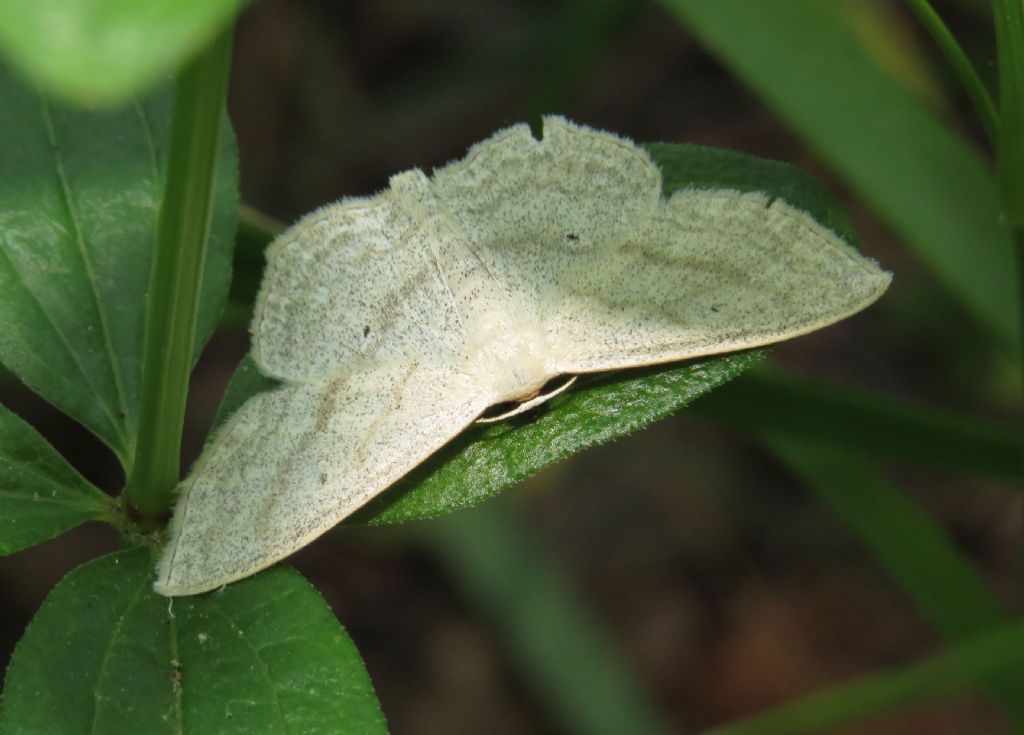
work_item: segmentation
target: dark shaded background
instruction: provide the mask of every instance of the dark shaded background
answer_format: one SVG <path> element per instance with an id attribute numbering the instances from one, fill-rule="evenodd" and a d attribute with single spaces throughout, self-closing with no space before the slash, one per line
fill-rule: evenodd
<path id="1" fill-rule="evenodd" d="M 656 5 L 638 1 L 402 0 L 349 2 L 258 0 L 241 16 L 229 106 L 239 143 L 244 201 L 285 222 L 338 197 L 374 193 L 398 170 L 441 165 L 502 126 L 552 112 L 641 141 L 683 141 L 725 147 L 798 164 L 811 172 L 844 202 L 860 233 L 863 251 L 897 274 L 894 287 L 880 303 L 852 320 L 774 349 L 771 360 L 789 370 L 986 415 L 1004 415 L 1012 385 L 1000 356 L 965 351 L 956 336 L 975 329 L 899 242 L 793 134 Z M 852 676 L 912 660 L 937 649 L 939 639 L 849 533 L 767 454 L 742 436 L 682 413 L 630 438 L 565 461 L 494 501 L 525 514 L 552 563 L 564 569 L 643 688 L 681 732 L 719 723 Z M 344 528 L 301 552 L 292 561 L 321 590 L 361 650 L 394 733 L 559 733 L 559 728 L 500 637 L 440 561 L 407 530 Z M 890 465 L 891 474 L 941 520 L 1011 605 L 1015 600 L 1021 498 L 997 485 L 910 466 Z M 117 545 L 111 531 L 91 525 L 0 562 L 0 584 L 20 595 L 0 607 L 0 656 L 4 661 L 46 593 L 72 567 Z M 968 107 L 913 21 L 896 2 L 848 1 L 890 9 L 884 39 L 921 63 L 917 73 L 896 70 L 976 136 Z M 206 353 L 194 378 L 185 463 L 197 454 L 225 383 L 249 342 L 237 307 Z M 88 478 L 113 491 L 122 483 L 109 453 L 80 429 L 29 395 L 6 387 L 2 401 L 34 423 Z M 851 733 L 997 733 L 1007 731 L 995 708 L 979 697 L 931 705 Z M 937 4 L 969 49 L 986 61 L 990 42 L 987 19 L 967 2 Z"/>

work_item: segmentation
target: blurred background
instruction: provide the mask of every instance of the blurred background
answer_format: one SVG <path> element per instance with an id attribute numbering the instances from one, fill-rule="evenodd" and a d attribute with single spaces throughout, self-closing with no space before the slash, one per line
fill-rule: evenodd
<path id="1" fill-rule="evenodd" d="M 688 410 L 630 437 L 561 462 L 481 508 L 448 519 L 393 528 L 341 528 L 291 560 L 321 591 L 361 651 L 393 733 L 564 733 L 567 719 L 530 657 L 565 604 L 586 618 L 604 659 L 669 730 L 692 731 L 733 719 L 860 674 L 913 660 L 938 650 L 941 640 L 856 537 L 783 466 L 745 434 Z M 893 288 L 877 305 L 838 325 L 774 348 L 769 360 L 790 374 L 880 390 L 918 402 L 998 419 L 1017 410 L 1015 363 L 996 347 L 894 233 L 826 162 L 663 6 L 638 0 L 256 1 L 242 15 L 237 26 L 229 111 L 238 139 L 243 200 L 283 224 L 328 201 L 377 192 L 399 170 L 440 166 L 501 127 L 551 112 L 643 142 L 674 141 L 725 147 L 802 166 L 839 199 L 854 221 L 862 251 L 896 274 Z M 884 470 L 940 521 L 1011 609 L 1018 609 L 1021 496 L 1006 483 L 893 461 Z M 835 0 L 877 67 L 984 150 L 984 137 L 965 98 L 922 30 L 901 3 L 884 0 Z M 0 608 L 0 661 L 4 661 L 49 588 L 71 568 L 118 543 L 111 530 L 92 524 L 0 562 L 4 589 L 19 591 Z M 236 301 L 203 357 L 193 382 L 184 465 L 199 452 L 228 378 L 248 347 L 246 304 Z M 88 434 L 37 399 L 7 384 L 1 400 L 36 425 L 88 478 L 113 492 L 122 482 L 113 458 Z M 979 695 L 930 704 L 849 733 L 1000 733 L 1008 730 L 997 708 Z M 935 2 L 982 72 L 992 72 L 993 50 L 987 2 Z M 542 602 L 516 623 L 497 613 L 486 578 L 504 580 L 514 609 L 517 586 L 548 579 L 565 596 L 548 618 Z M 480 528 L 497 523 L 489 540 L 509 545 L 505 553 L 489 554 L 473 545 Z M 243 279 L 258 272 L 258 256 L 242 244 Z M 551 663 L 571 671 L 580 661 Z"/>

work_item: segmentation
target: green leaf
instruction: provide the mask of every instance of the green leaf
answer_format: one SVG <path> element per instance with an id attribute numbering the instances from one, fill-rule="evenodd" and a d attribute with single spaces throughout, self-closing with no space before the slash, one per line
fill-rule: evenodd
<path id="1" fill-rule="evenodd" d="M 47 91 L 78 103 L 92 105 L 124 102 L 172 71 L 207 42 L 228 23 L 242 4 L 242 0 L 141 0 L 134 2 L 119 0 L 5 0 L 0 6 L 0 47 L 13 62 Z"/>
<path id="2" fill-rule="evenodd" d="M 903 0 L 908 6 L 931 36 L 935 44 L 945 57 L 947 63 L 957 76 L 961 85 L 970 99 L 991 143 L 996 143 L 998 139 L 999 121 L 994 102 L 988 90 L 964 51 L 928 0 Z"/>
<path id="3" fill-rule="evenodd" d="M 832 195 L 801 168 L 788 163 L 761 158 L 735 151 L 689 144 L 667 143 L 652 143 L 642 145 L 662 170 L 665 195 L 684 188 L 705 189 L 727 188 L 743 192 L 765 192 L 811 214 L 822 225 L 837 233 L 852 245 L 856 245 L 857 237 L 849 218 Z"/>
<path id="4" fill-rule="evenodd" d="M 138 417 L 140 369 L 146 293 L 164 184 L 172 93 L 166 89 L 115 112 L 90 113 L 63 108 L 16 81 L 9 71 L 0 70 L 0 139 L 11 142 L 0 148 L 0 284 L 0 362 L 44 398 L 85 425 L 113 449 L 127 470 L 133 455 Z M 211 334 L 226 297 L 237 207 L 237 161 L 229 125 L 223 125 L 214 214 L 205 270 L 195 355 Z"/>
<path id="5" fill-rule="evenodd" d="M 764 351 L 750 351 L 729 356 L 702 360 L 658 369 L 645 369 L 581 378 L 573 388 L 555 399 L 534 418 L 471 427 L 385 493 L 379 495 L 351 518 L 353 522 L 377 525 L 426 518 L 475 505 L 557 461 L 592 447 L 630 434 L 685 407 L 690 401 L 735 377 L 762 358 Z"/>
<path id="6" fill-rule="evenodd" d="M 89 520 L 111 520 L 114 516 L 110 498 L 78 474 L 49 443 L 30 426 L 0 404 L 0 555 L 6 555 L 54 537 Z"/>
<path id="7" fill-rule="evenodd" d="M 0 718 L 1 735 L 101 733 L 105 735 L 241 733 L 386 733 L 384 721 L 359 654 L 316 590 L 292 569 L 282 566 L 205 596 L 169 600 L 151 591 L 154 553 L 142 547 L 105 556 L 72 571 L 49 595 L 16 647 L 7 676 Z"/>
<path id="8" fill-rule="evenodd" d="M 765 351 L 755 350 L 727 356 L 639 370 L 580 377 L 575 386 L 532 414 L 492 424 L 477 424 L 469 428 L 412 472 L 351 517 L 350 522 L 378 525 L 432 517 L 475 505 L 536 473 L 546 466 L 585 449 L 627 435 L 686 406 L 690 401 L 739 374 L 760 360 Z M 250 355 L 246 355 L 232 378 L 217 414 L 217 427 L 254 394 L 273 388 L 277 382 L 260 374 Z"/>
<path id="9" fill-rule="evenodd" d="M 948 700 L 959 694 L 982 686 L 986 680 L 1014 677 L 1024 656 L 1024 623 L 1015 622 L 966 639 L 962 644 L 949 648 L 926 660 L 893 670 L 863 676 L 740 721 L 706 731 L 704 735 L 817 735 L 855 724 L 891 711 L 938 699 Z"/>
<path id="10" fill-rule="evenodd" d="M 807 486 L 848 525 L 940 631 L 952 637 L 958 637 L 981 630 L 1006 619 L 1000 605 L 977 571 L 955 547 L 940 527 L 896 486 L 858 457 L 843 449 L 771 434 L 765 442 L 795 472 L 806 481 Z"/>
<path id="11" fill-rule="evenodd" d="M 1012 244 L 1008 232 L 1000 223 L 1000 202 L 994 174 L 972 146 L 879 69 L 863 50 L 841 13 L 840 4 L 808 0 L 663 0 L 664 4 L 772 108 L 817 150 L 901 235 L 939 279 L 1004 346 L 1015 347 L 1020 338 Z"/>

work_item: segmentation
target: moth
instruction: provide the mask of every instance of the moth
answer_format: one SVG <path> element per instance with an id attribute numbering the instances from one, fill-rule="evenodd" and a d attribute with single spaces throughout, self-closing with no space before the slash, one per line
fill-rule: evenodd
<path id="1" fill-rule="evenodd" d="M 507 128 L 471 148 L 465 158 L 428 174 L 416 169 L 392 176 L 389 189 L 370 197 L 345 199 L 310 213 L 272 243 L 251 329 L 253 356 L 261 372 L 282 382 L 280 388 L 252 397 L 220 430 L 183 483 L 154 588 L 164 595 L 193 595 L 252 574 L 301 548 L 382 492 L 495 405 L 510 402 L 527 408 L 551 397 L 541 389 L 553 378 L 664 363 L 771 344 L 827 326 L 868 306 L 886 290 L 892 277 L 806 213 L 768 195 L 724 189 L 684 189 L 664 198 L 660 171 L 643 149 L 622 138 L 549 116 L 538 141 L 524 124 Z"/>

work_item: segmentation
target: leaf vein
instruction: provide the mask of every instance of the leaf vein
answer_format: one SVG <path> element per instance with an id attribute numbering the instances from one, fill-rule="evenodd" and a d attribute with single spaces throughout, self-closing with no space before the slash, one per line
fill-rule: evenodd
<path id="1" fill-rule="evenodd" d="M 120 369 L 120 362 L 114 349 L 112 342 L 106 305 L 98 292 L 97 279 L 91 256 L 85 240 L 82 224 L 73 200 L 57 141 L 55 129 L 47 100 L 44 96 L 40 96 L 42 115 L 54 160 L 55 168 L 60 185 L 60 191 L 72 225 L 76 245 L 84 267 L 95 306 L 99 317 L 104 346 L 109 359 L 119 407 L 124 417 L 129 417 L 128 403 Z M 125 426 L 111 415 L 111 419 L 117 429 L 121 439 L 126 442 L 127 458 L 133 455 L 133 444 L 124 433 Z"/>
<path id="2" fill-rule="evenodd" d="M 0 451 L 0 465 L 5 465 L 11 469 L 23 472 L 45 483 L 76 492 L 82 492 L 97 493 L 106 499 L 107 495 L 76 473 L 71 479 L 76 483 L 72 485 L 61 481 L 61 479 L 44 473 L 41 469 L 29 463 L 18 461 Z M 8 494 L 6 488 L 0 488 L 0 495 Z"/>
<path id="3" fill-rule="evenodd" d="M 108 642 L 101 658 L 96 680 L 96 685 L 93 692 L 93 705 L 90 729 L 91 735 L 96 735 L 100 702 L 101 683 L 106 677 L 108 665 L 112 657 L 116 642 L 119 638 L 125 621 L 129 614 L 139 602 L 143 593 L 147 588 L 148 577 L 142 576 L 140 585 L 121 613 L 116 620 Z"/>
<path id="4" fill-rule="evenodd" d="M 172 672 L 180 665 L 177 624 L 172 608 L 174 599 L 170 598 L 168 602 L 170 657 L 169 665 Z M 172 682 L 174 715 L 177 721 L 179 735 L 184 735 L 184 723 L 182 699 L 183 695 L 183 689 L 180 679 L 175 678 Z"/>
<path id="5" fill-rule="evenodd" d="M 85 384 L 96 399 L 96 403 L 107 417 L 118 439 L 127 445 L 126 438 L 120 425 L 116 420 L 102 394 L 83 365 L 78 354 L 72 347 L 67 337 L 43 302 L 29 286 L 27 281 L 15 261 L 4 248 L 0 248 L 0 253 L 2 253 L 18 281 L 50 325 L 64 347 L 81 376 Z M 40 357 L 39 361 L 44 365 L 47 361 Z"/>
<path id="6" fill-rule="evenodd" d="M 270 674 L 268 665 L 260 654 L 260 650 L 251 643 L 245 631 L 235 623 L 233 619 L 227 615 L 216 601 L 211 600 L 210 608 L 220 615 L 229 627 L 238 634 L 257 662 L 270 691 L 272 705 L 279 722 L 284 726 L 285 720 L 277 694 L 276 684 Z"/>

